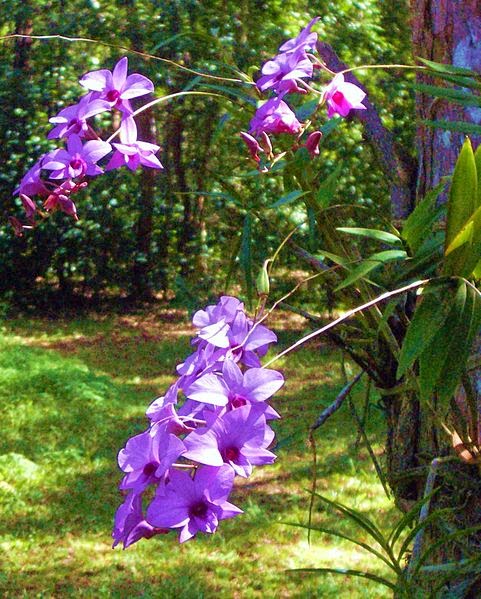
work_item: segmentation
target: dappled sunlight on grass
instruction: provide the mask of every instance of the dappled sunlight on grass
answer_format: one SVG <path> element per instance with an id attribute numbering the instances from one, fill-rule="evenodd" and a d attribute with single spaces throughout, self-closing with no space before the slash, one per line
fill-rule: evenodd
<path id="1" fill-rule="evenodd" d="M 310 426 L 343 386 L 338 353 L 319 341 L 281 361 L 287 384 L 272 403 L 284 418 L 275 422 L 278 461 L 271 467 L 257 468 L 251 478 L 237 481 L 231 500 L 245 511 L 243 516 L 223 522 L 218 533 L 178 546 L 175 533 L 141 542 L 125 551 L 112 551 L 110 534 L 113 515 L 120 501 L 116 455 L 127 439 L 147 426 L 144 409 L 174 381 L 176 363 L 183 361 L 190 351 L 188 326 L 170 316 L 153 327 L 151 315 L 145 318 L 120 316 L 71 321 L 17 320 L 5 323 L 0 344 L 0 415 L 3 424 L 0 445 L 0 550 L 5 557 L 0 579 L 0 596 L 11 597 L 47 596 L 200 598 L 331 597 L 377 598 L 390 596 L 374 583 L 330 575 L 315 576 L 288 570 L 307 567 L 352 567 L 386 575 L 385 569 L 365 551 L 331 536 L 315 533 L 309 546 L 306 529 L 286 524 L 307 524 L 313 473 L 312 450 L 307 441 Z M 316 434 L 317 492 L 362 511 L 383 528 L 391 525 L 395 512 L 377 480 L 366 449 L 356 443 L 357 432 L 347 408 L 338 412 Z M 367 542 L 366 534 L 316 500 L 313 511 L 313 522 Z M 373 406 L 368 415 L 368 435 L 380 460 L 383 424 L 381 412 Z M 301 333 L 292 327 L 280 335 L 284 344 Z M 353 399 L 360 407 L 365 392 L 361 384 Z"/>

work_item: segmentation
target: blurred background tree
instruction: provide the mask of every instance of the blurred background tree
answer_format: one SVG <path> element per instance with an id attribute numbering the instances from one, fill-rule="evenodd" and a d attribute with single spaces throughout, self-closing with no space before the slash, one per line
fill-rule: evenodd
<path id="1" fill-rule="evenodd" d="M 145 3 L 134 0 L 98 1 L 91 0 L 18 2 L 2 0 L 0 33 L 89 37 L 103 43 L 18 39 L 4 40 L 0 69 L 0 150 L 1 156 L 0 293 L 18 305 L 61 307 L 116 297 L 138 300 L 160 297 L 189 305 L 224 289 L 239 268 L 247 286 L 251 286 L 252 274 L 288 230 L 306 215 L 287 205 L 281 213 L 267 208 L 289 191 L 275 175 L 260 179 L 254 174 L 237 131 L 247 128 L 258 98 L 251 87 L 203 78 L 171 65 L 129 53 L 130 68 L 153 79 L 157 96 L 193 89 L 211 92 L 225 96 L 186 96 L 160 105 L 145 114 L 142 121 L 144 139 L 155 136 L 162 148 L 159 156 L 166 169 L 158 173 L 116 171 L 91 182 L 78 205 L 80 221 L 75 225 L 65 214 L 56 214 L 23 238 L 15 238 L 7 223 L 7 216 L 22 212 L 19 201 L 10 196 L 20 178 L 39 155 L 57 144 L 47 141 L 48 119 L 68 104 L 76 103 L 82 90 L 76 81 L 83 72 L 98 68 L 111 68 L 128 48 L 165 58 L 203 73 L 238 79 L 238 71 L 255 73 L 285 39 L 296 34 L 314 15 L 322 16 L 317 28 L 321 39 L 331 44 L 348 65 L 410 61 L 410 42 L 406 4 L 374 1 L 317 2 L 279 1 L 208 2 L 171 0 Z M 376 160 L 357 123 L 342 124 L 342 134 L 326 139 L 318 167 L 320 180 L 326 178 L 344 158 L 350 157 L 340 172 L 336 203 L 357 206 L 356 218 L 369 223 L 389 216 L 389 189 L 379 178 Z M 412 99 L 400 76 L 367 70 L 363 79 L 386 125 L 410 148 L 413 140 Z M 284 265 L 294 267 L 294 258 L 284 258 Z M 257 217 L 260 208 L 268 217 L 261 222 Z M 108 122 L 97 121 L 106 134 Z"/>

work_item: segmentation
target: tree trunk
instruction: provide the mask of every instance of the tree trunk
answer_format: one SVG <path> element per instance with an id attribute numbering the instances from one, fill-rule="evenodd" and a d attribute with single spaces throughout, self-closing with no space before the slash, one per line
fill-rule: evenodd
<path id="1" fill-rule="evenodd" d="M 411 7 L 413 38 L 413 55 L 438 62 L 472 69 L 481 73 L 481 3 L 477 0 L 411 0 Z M 481 107 L 466 107 L 420 94 L 416 102 L 416 114 L 419 124 L 417 135 L 417 146 L 419 162 L 418 177 L 418 197 L 423 197 L 426 192 L 438 183 L 441 177 L 452 172 L 460 148 L 464 138 L 463 134 L 425 126 L 422 121 L 442 120 L 481 123 Z M 418 75 L 418 82 L 441 85 L 439 80 L 433 81 L 422 73 Z"/>

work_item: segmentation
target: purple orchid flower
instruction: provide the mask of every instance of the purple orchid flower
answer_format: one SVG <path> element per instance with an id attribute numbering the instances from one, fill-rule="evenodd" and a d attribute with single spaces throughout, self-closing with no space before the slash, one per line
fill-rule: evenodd
<path id="1" fill-rule="evenodd" d="M 111 147 L 109 143 L 98 140 L 92 140 L 88 141 L 83 145 L 80 137 L 76 134 L 71 134 L 67 140 L 67 150 L 63 149 L 54 150 L 48 156 L 42 164 L 42 169 L 53 171 L 49 174 L 51 179 L 66 179 L 80 177 L 86 175 L 95 176 L 104 172 L 96 163 L 111 151 Z"/>
<path id="2" fill-rule="evenodd" d="M 80 79 L 79 83 L 88 89 L 99 93 L 99 99 L 107 101 L 110 106 L 130 114 L 132 110 L 128 100 L 146 95 L 154 91 L 154 86 L 151 80 L 144 76 L 139 74 L 132 74 L 127 77 L 128 61 L 127 57 L 123 57 L 116 65 L 112 72 L 106 69 L 92 71 L 86 74 Z"/>
<path id="3" fill-rule="evenodd" d="M 147 431 L 128 439 L 125 448 L 120 451 L 118 457 L 118 463 L 120 468 L 127 473 L 120 485 L 120 489 L 133 489 L 138 492 L 143 490 L 150 484 L 154 484 L 159 482 L 167 470 L 185 450 L 184 443 L 174 435 L 169 433 L 166 425 L 156 425 Z"/>
<path id="4" fill-rule="evenodd" d="M 132 491 L 126 498 L 123 504 L 120 505 L 115 515 L 112 536 L 114 540 L 112 547 L 114 548 L 121 542 L 125 549 L 142 538 L 151 538 L 157 534 L 165 534 L 169 530 L 156 528 L 149 524 L 144 518 L 142 510 L 142 496 Z"/>
<path id="5" fill-rule="evenodd" d="M 325 89 L 324 94 L 328 108 L 328 117 L 330 118 L 337 114 L 343 117 L 347 117 L 351 109 L 359 109 L 364 110 L 367 108 L 361 103 L 366 95 L 359 87 L 352 83 L 346 82 L 342 73 L 338 73 L 331 82 Z"/>
<path id="6" fill-rule="evenodd" d="M 179 540 L 182 543 L 194 537 L 197 532 L 214 533 L 220 520 L 234 517 L 243 511 L 226 500 L 232 488 L 234 477 L 234 472 L 230 466 L 212 467 L 205 466 L 198 469 L 193 480 L 186 472 L 174 470 L 170 474 L 170 479 L 164 490 L 157 494 L 147 509 L 146 520 L 154 527 L 180 529 Z"/>
<path id="7" fill-rule="evenodd" d="M 286 93 L 293 92 L 305 94 L 306 90 L 298 86 L 297 79 L 306 78 L 312 78 L 313 69 L 313 65 L 302 48 L 288 53 L 279 54 L 273 59 L 264 64 L 261 71 L 262 75 L 258 80 L 256 84 L 259 90 L 264 92 L 270 88 L 277 93 Z"/>
<path id="8" fill-rule="evenodd" d="M 188 398 L 199 402 L 216 406 L 228 406 L 235 408 L 251 403 L 255 403 L 265 401 L 281 388 L 284 383 L 284 378 L 280 372 L 273 370 L 261 368 L 250 368 L 244 374 L 232 359 L 226 359 L 223 364 L 222 376 L 213 373 L 209 373 L 198 378 L 185 392 Z"/>
<path id="9" fill-rule="evenodd" d="M 91 92 L 83 96 L 77 104 L 69 106 L 61 110 L 56 116 L 49 119 L 49 122 L 56 125 L 49 133 L 47 137 L 49 139 L 67 137 L 76 133 L 80 137 L 86 137 L 89 131 L 89 126 L 86 119 L 111 109 L 111 105 L 107 101 L 98 99 L 93 99 L 94 94 Z"/>
<path id="10" fill-rule="evenodd" d="M 256 112 L 250 123 L 250 133 L 256 136 L 260 136 L 263 132 L 267 133 L 278 134 L 283 133 L 294 134 L 298 133 L 301 127 L 301 123 L 297 119 L 294 113 L 280 97 L 267 100 Z"/>
<path id="11" fill-rule="evenodd" d="M 309 49 L 314 48 L 317 40 L 317 33 L 311 31 L 312 26 L 320 20 L 320 17 L 316 17 L 310 21 L 310 22 L 299 34 L 296 38 L 290 39 L 280 46 L 279 49 L 282 52 L 294 52 L 300 49 L 306 51 Z"/>
<path id="12" fill-rule="evenodd" d="M 30 168 L 21 180 L 20 184 L 15 190 L 13 195 L 20 194 L 24 194 L 29 197 L 35 195 L 47 195 L 48 191 L 40 176 L 43 162 L 51 154 L 45 154 Z"/>
<path id="13" fill-rule="evenodd" d="M 199 463 L 212 466 L 220 466 L 225 463 L 231 466 L 237 474 L 243 477 L 251 476 L 253 465 L 264 465 L 273 463 L 276 456 L 266 449 L 275 437 L 272 429 L 268 426 L 261 406 L 247 405 L 226 413 L 219 417 L 209 429 L 200 429 L 188 435 L 185 441 L 187 451 L 183 456 Z"/>
<path id="14" fill-rule="evenodd" d="M 161 148 L 154 144 L 137 140 L 137 128 L 133 117 L 128 117 L 122 121 L 120 132 L 120 137 L 121 143 L 112 143 L 116 150 L 106 167 L 106 171 L 126 166 L 133 171 L 142 165 L 150 168 L 163 169 L 162 165 L 155 155 Z"/>

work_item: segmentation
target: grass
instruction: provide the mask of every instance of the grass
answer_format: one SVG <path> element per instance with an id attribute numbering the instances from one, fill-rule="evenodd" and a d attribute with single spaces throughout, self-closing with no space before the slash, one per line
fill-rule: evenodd
<path id="1" fill-rule="evenodd" d="M 174 534 L 140 542 L 126 551 L 111 549 L 111 523 L 119 501 L 116 455 L 128 437 L 146 428 L 145 407 L 172 382 L 175 365 L 188 355 L 190 328 L 175 311 L 147 315 L 94 317 L 69 320 L 16 319 L 4 322 L 0 342 L 0 542 L 0 597 L 98 597 L 227 598 L 313 597 L 389 598 L 390 592 L 370 581 L 332 575 L 308 575 L 288 571 L 297 568 L 326 566 L 365 569 L 384 576 L 387 569 L 360 548 L 331 536 L 314 534 L 309 546 L 305 530 L 285 523 L 307 523 L 312 469 L 312 453 L 306 442 L 308 429 L 323 408 L 332 401 L 342 386 L 338 354 L 331 348 L 316 343 L 278 362 L 288 382 L 272 403 L 284 418 L 276 424 L 279 458 L 274 466 L 256 469 L 252 478 L 237 482 L 231 501 L 244 509 L 245 515 L 222 523 L 217 535 L 200 537 L 180 547 Z M 353 444 L 357 433 L 347 407 L 333 416 L 317 433 L 317 466 L 318 492 L 362 511 L 382 527 L 388 528 L 396 512 L 380 486 L 366 450 Z M 348 522 L 316 503 L 313 522 L 368 542 L 368 538 Z M 374 407 L 370 412 L 368 429 L 375 451 L 380 453 L 383 431 L 382 415 Z M 299 330 L 280 331 L 282 347 L 298 336 Z"/>

